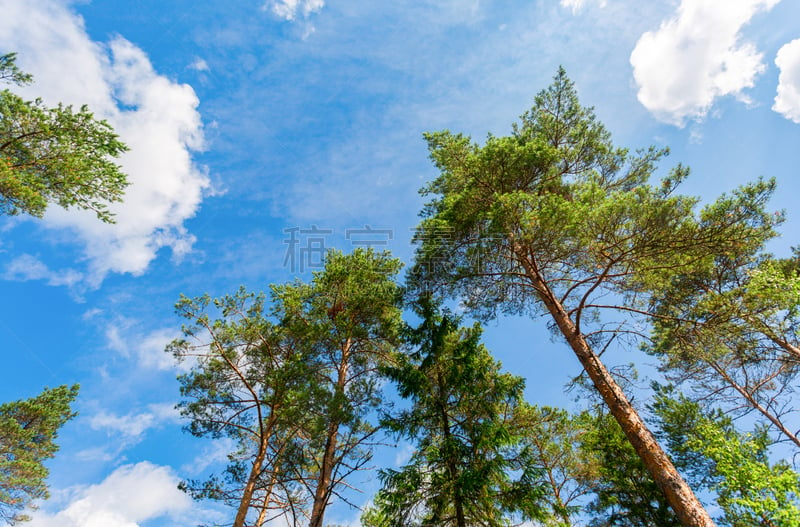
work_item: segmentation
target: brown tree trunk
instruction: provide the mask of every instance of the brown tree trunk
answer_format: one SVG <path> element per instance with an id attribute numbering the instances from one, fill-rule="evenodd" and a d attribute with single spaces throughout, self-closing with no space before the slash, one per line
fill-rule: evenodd
<path id="1" fill-rule="evenodd" d="M 325 447 L 314 497 L 314 501 L 310 518 L 309 527 L 322 527 L 324 514 L 330 495 L 336 450 L 339 423 L 333 419 L 328 427 Z M 342 349 L 342 358 L 338 369 L 337 382 L 335 387 L 336 393 L 344 392 L 347 382 L 347 376 L 351 343 L 349 338 Z"/>
<path id="2" fill-rule="evenodd" d="M 259 515 L 254 527 L 261 527 L 264 525 L 271 500 L 272 490 L 273 489 L 277 479 L 277 473 L 273 470 L 272 476 L 269 484 L 266 490 L 264 498 Z"/>
<path id="3" fill-rule="evenodd" d="M 322 527 L 325 509 L 327 505 L 331 483 L 333 467 L 333 463 L 336 450 L 338 430 L 338 423 L 332 422 L 328 428 L 325 449 L 315 492 L 309 527 Z"/>
<path id="4" fill-rule="evenodd" d="M 266 455 L 266 444 L 269 438 L 262 438 L 258 453 L 253 462 L 246 486 L 245 486 L 238 510 L 232 527 L 244 527 L 247 514 L 251 506 L 252 499 L 260 472 Z"/>
<path id="5" fill-rule="evenodd" d="M 534 287 L 540 294 L 542 300 L 594 385 L 657 485 L 665 495 L 666 500 L 684 527 L 714 527 L 714 523 L 691 489 L 681 476 L 617 383 L 591 348 L 566 311 L 541 278 L 530 266 L 526 266 Z"/>

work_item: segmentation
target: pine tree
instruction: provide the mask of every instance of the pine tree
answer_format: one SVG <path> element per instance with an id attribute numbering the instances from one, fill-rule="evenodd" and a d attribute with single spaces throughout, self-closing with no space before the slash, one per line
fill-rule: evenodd
<path id="1" fill-rule="evenodd" d="M 121 201 L 125 188 L 128 184 L 126 176 L 112 160 L 128 150 L 107 122 L 96 119 L 85 105 L 76 111 L 70 106 L 47 107 L 41 100 L 27 101 L 5 88 L 0 93 L 0 214 L 14 215 L 24 213 L 40 218 L 49 204 L 54 203 L 64 208 L 75 207 L 94 211 L 101 221 L 113 222 L 113 215 L 108 208 L 109 203 Z M 33 78 L 16 67 L 16 54 L 0 55 L 0 81 L 20 85 L 29 84 Z"/>
<path id="2" fill-rule="evenodd" d="M 675 276 L 705 274 L 720 256 L 738 254 L 743 247 L 758 246 L 773 235 L 776 219 L 764 211 L 764 204 L 775 186 L 771 181 L 757 181 L 697 211 L 698 199 L 677 194 L 677 187 L 688 175 L 688 169 L 679 165 L 658 185 L 648 183 L 659 160 L 668 152 L 651 147 L 633 154 L 612 144 L 608 131 L 597 121 L 591 108 L 581 107 L 573 84 L 560 69 L 551 86 L 537 95 L 533 106 L 506 137 L 489 136 L 484 145 L 476 144 L 468 137 L 446 131 L 426 134 L 431 157 L 441 174 L 421 191 L 432 199 L 424 207 L 415 238 L 420 243 L 410 278 L 413 289 L 458 297 L 471 312 L 488 319 L 500 312 L 521 314 L 544 313 L 579 361 L 596 390 L 684 526 L 713 526 L 712 520 L 599 356 L 606 346 L 628 343 L 637 345 L 648 336 L 645 329 L 659 313 L 652 303 L 669 287 Z"/>
<path id="3" fill-rule="evenodd" d="M 29 519 L 22 511 L 27 508 L 35 508 L 35 501 L 49 498 L 46 482 L 48 471 L 43 462 L 53 457 L 58 450 L 58 446 L 55 442 L 58 431 L 65 423 L 76 415 L 70 408 L 78 393 L 78 385 L 47 388 L 41 393 L 33 398 L 0 404 L 0 519 L 10 524 Z"/>

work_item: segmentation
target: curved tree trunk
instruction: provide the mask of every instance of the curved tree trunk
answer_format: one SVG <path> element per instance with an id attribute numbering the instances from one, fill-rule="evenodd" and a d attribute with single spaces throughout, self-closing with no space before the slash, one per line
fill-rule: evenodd
<path id="1" fill-rule="evenodd" d="M 671 460 L 658 443 L 627 397 L 578 329 L 564 307 L 552 293 L 540 275 L 526 262 L 524 264 L 534 287 L 540 294 L 541 299 L 612 414 L 655 482 L 664 494 L 667 502 L 673 510 L 681 524 L 686 527 L 715 527 L 714 523 L 691 489 L 675 468 Z"/>

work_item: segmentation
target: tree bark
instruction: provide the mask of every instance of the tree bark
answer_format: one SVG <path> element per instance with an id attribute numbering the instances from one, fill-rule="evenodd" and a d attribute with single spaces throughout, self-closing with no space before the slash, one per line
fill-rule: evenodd
<path id="1" fill-rule="evenodd" d="M 314 497 L 314 501 L 310 518 L 309 527 L 322 527 L 325 509 L 327 505 L 331 483 L 333 463 L 336 450 L 338 430 L 338 423 L 332 422 L 328 427 L 326 443 Z"/>
<path id="2" fill-rule="evenodd" d="M 259 515 L 254 527 L 263 527 L 269 507 L 271 499 L 273 489 L 277 479 L 277 475 L 275 471 L 273 471 L 269 484 L 266 490 L 264 498 Z"/>
<path id="3" fill-rule="evenodd" d="M 684 527 L 715 527 L 714 523 L 691 489 L 675 468 L 670 459 L 660 446 L 624 393 L 597 355 L 596 355 L 563 306 L 551 291 L 540 275 L 528 262 L 523 262 L 526 270 L 547 309 L 614 417 L 657 485 L 665 495 L 666 500 Z"/>
<path id="4" fill-rule="evenodd" d="M 247 483 L 244 489 L 233 525 L 233 527 L 244 527 L 247 514 L 251 506 L 251 502 L 262 467 L 266 455 L 267 445 L 269 437 L 263 437 L 259 446 L 259 450 L 256 457 L 253 462 Z"/>
<path id="5" fill-rule="evenodd" d="M 335 462 L 339 422 L 332 420 L 328 426 L 326 442 L 314 497 L 314 501 L 310 518 L 309 527 L 323 527 L 323 517 L 330 495 L 332 475 Z M 347 382 L 347 376 L 349 364 L 351 342 L 349 338 L 342 349 L 342 358 L 338 369 L 337 380 L 335 387 L 335 393 L 344 392 Z"/>

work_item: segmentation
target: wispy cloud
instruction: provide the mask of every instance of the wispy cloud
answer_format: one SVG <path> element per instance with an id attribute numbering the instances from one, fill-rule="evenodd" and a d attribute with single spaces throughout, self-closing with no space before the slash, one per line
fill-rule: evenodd
<path id="1" fill-rule="evenodd" d="M 777 92 L 772 109 L 796 123 L 800 123 L 800 39 L 796 39 L 782 46 L 776 56 L 775 63 L 780 70 L 779 81 Z"/>
<path id="2" fill-rule="evenodd" d="M 189 66 L 190 69 L 200 72 L 206 72 L 211 70 L 207 62 L 203 59 L 197 56 L 195 59 Z"/>
<path id="3" fill-rule="evenodd" d="M 83 449 L 75 454 L 75 458 L 88 462 L 114 462 L 118 464 L 126 459 L 126 451 L 144 441 L 148 433 L 180 422 L 181 418 L 174 403 L 165 403 L 149 404 L 143 410 L 124 413 L 117 413 L 106 409 L 102 409 L 86 417 L 82 415 L 78 418 L 80 425 L 84 427 L 85 433 L 90 429 L 105 434 L 108 440 L 105 444 L 98 444 Z"/>
<path id="4" fill-rule="evenodd" d="M 149 404 L 146 411 L 138 412 L 133 412 L 123 415 L 117 414 L 103 410 L 88 418 L 88 424 L 94 430 L 106 431 L 110 435 L 114 436 L 127 446 L 131 446 L 141 441 L 148 430 L 170 423 L 180 422 L 180 416 L 173 403 Z"/>
<path id="5" fill-rule="evenodd" d="M 143 51 L 122 37 L 116 37 L 106 45 L 92 41 L 86 33 L 82 18 L 70 12 L 62 1 L 48 0 L 32 3 L 21 0 L 4 2 L 4 15 L 0 21 L 0 48 L 19 51 L 19 64 L 35 76 L 35 82 L 24 94 L 30 97 L 41 97 L 51 105 L 60 101 L 76 105 L 88 104 L 98 117 L 108 120 L 131 149 L 120 161 L 131 182 L 123 203 L 111 207 L 117 218 L 114 225 L 102 224 L 90 212 L 52 208 L 45 216 L 46 227 L 73 230 L 83 245 L 89 268 L 85 278 L 91 287 L 99 285 L 108 273 L 143 274 L 161 248 L 169 248 L 177 259 L 190 250 L 195 239 L 184 227 L 184 221 L 195 214 L 210 184 L 204 170 L 193 162 L 191 155 L 204 147 L 201 118 L 197 110 L 198 98 L 190 86 L 177 83 L 157 73 Z"/>
<path id="6" fill-rule="evenodd" d="M 6 267 L 2 275 L 2 279 L 17 281 L 42 280 L 52 286 L 64 286 L 71 287 L 82 281 L 84 277 L 82 273 L 70 268 L 56 271 L 51 269 L 36 257 L 29 254 L 23 254 L 12 259 Z"/>
<path id="7" fill-rule="evenodd" d="M 717 97 L 731 95 L 744 102 L 750 102 L 744 90 L 753 86 L 757 75 L 764 71 L 763 56 L 752 43 L 742 42 L 740 32 L 756 13 L 769 10 L 781 0 L 733 0 L 723 3 L 713 0 L 682 0 L 675 15 L 661 24 L 658 30 L 643 33 L 630 56 L 638 89 L 638 100 L 660 120 L 682 127 L 689 120 L 701 120 L 707 115 Z"/>
<path id="8" fill-rule="evenodd" d="M 166 345 L 177 337 L 179 332 L 174 328 L 162 328 L 143 330 L 135 320 L 120 317 L 106 325 L 105 333 L 107 347 L 124 357 L 134 359 L 137 367 L 144 369 L 168 370 L 189 367 L 188 362 L 179 364 L 171 355 L 165 352 Z"/>
<path id="9" fill-rule="evenodd" d="M 591 0 L 560 0 L 561 6 L 565 8 L 571 9 L 572 13 L 576 14 L 582 10 Z M 605 7 L 607 2 L 604 0 L 600 0 L 597 2 L 600 7 Z"/>
<path id="10" fill-rule="evenodd" d="M 415 447 L 410 443 L 404 443 L 395 451 L 394 465 L 397 467 L 401 467 L 408 463 L 415 451 Z"/>
<path id="11" fill-rule="evenodd" d="M 278 16 L 286 20 L 291 21 L 301 18 L 307 18 L 313 13 L 321 11 L 325 4 L 325 0 L 270 0 L 264 7 L 269 8 Z"/>
<path id="12" fill-rule="evenodd" d="M 235 441 L 229 438 L 215 439 L 203 449 L 201 453 L 191 462 L 181 467 L 181 471 L 191 476 L 196 476 L 202 473 L 211 466 L 221 463 L 227 463 L 229 454 L 236 451 L 238 447 Z"/>

